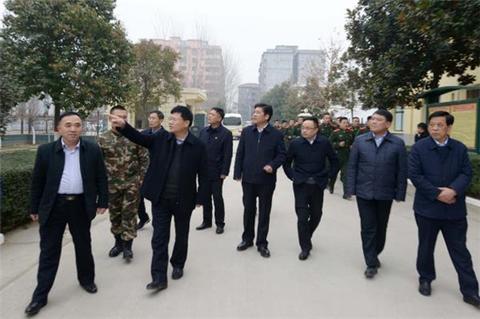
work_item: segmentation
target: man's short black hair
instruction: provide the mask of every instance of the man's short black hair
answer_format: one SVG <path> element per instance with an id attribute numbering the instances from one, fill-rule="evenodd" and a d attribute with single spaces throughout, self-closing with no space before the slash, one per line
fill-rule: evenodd
<path id="1" fill-rule="evenodd" d="M 282 123 L 288 123 L 288 121 L 286 120 L 282 120 Z"/>
<path id="2" fill-rule="evenodd" d="M 393 115 L 388 110 L 384 109 L 379 109 L 372 114 L 376 114 L 385 117 L 386 121 L 388 122 L 392 122 L 393 118 Z"/>
<path id="3" fill-rule="evenodd" d="M 454 124 L 454 116 L 449 113 L 450 112 L 442 111 L 436 111 L 429 115 L 428 119 L 429 123 L 431 119 L 435 117 L 445 117 L 446 122 L 447 126 L 450 126 Z"/>
<path id="4" fill-rule="evenodd" d="M 372 116 L 371 115 L 367 117 L 367 121 L 371 120 Z"/>
<path id="5" fill-rule="evenodd" d="M 162 112 L 159 110 L 154 110 L 152 111 L 151 112 L 150 110 L 149 115 L 154 114 L 156 114 L 157 115 L 159 119 L 163 120 L 164 119 L 164 115 L 163 112 Z"/>
<path id="6" fill-rule="evenodd" d="M 421 128 L 426 131 L 428 128 L 426 123 L 422 122 L 420 122 L 419 124 L 418 122 L 417 128 Z"/>
<path id="7" fill-rule="evenodd" d="M 326 115 L 327 117 L 327 115 L 331 117 L 331 114 L 327 112 L 328 113 L 324 113 L 322 116 L 322 120 Z"/>
<path id="8" fill-rule="evenodd" d="M 177 105 L 171 110 L 170 114 L 179 113 L 184 121 L 189 121 L 189 127 L 192 126 L 193 120 L 193 115 L 191 111 L 188 107 L 179 105 Z"/>
<path id="9" fill-rule="evenodd" d="M 269 115 L 268 122 L 269 122 L 273 115 L 273 110 L 272 106 L 264 103 L 258 103 L 254 105 L 254 109 L 259 108 L 261 108 L 263 112 L 265 115 Z"/>
<path id="10" fill-rule="evenodd" d="M 217 107 L 212 107 L 211 110 L 213 110 L 219 114 L 221 117 L 223 121 L 225 115 L 225 111 L 221 108 Z"/>
<path id="11" fill-rule="evenodd" d="M 74 111 L 67 111 L 59 115 L 59 117 L 57 121 L 56 126 L 58 126 L 61 121 L 64 117 L 71 116 L 78 116 L 83 122 L 83 120 L 79 113 Z"/>
<path id="12" fill-rule="evenodd" d="M 126 111 L 127 111 L 125 107 L 121 105 L 117 105 L 113 107 L 110 110 L 110 114 L 113 114 L 113 111 L 117 110 Z"/>
<path id="13" fill-rule="evenodd" d="M 304 123 L 306 121 L 310 121 L 314 122 L 316 128 L 319 128 L 319 121 L 317 117 L 313 117 L 314 116 L 310 117 L 304 117 L 303 119 Z"/>
<path id="14" fill-rule="evenodd" d="M 347 120 L 348 122 L 348 118 L 346 117 L 340 116 L 342 117 L 338 117 L 337 120 L 340 124 L 343 120 Z"/>
<path id="15" fill-rule="evenodd" d="M 352 117 L 352 122 L 353 120 L 354 119 L 356 119 L 360 120 L 361 119 L 357 116 L 353 116 L 355 117 Z"/>

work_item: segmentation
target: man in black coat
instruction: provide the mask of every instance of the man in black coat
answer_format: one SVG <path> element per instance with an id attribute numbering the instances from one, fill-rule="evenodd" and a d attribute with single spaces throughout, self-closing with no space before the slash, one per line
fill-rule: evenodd
<path id="1" fill-rule="evenodd" d="M 299 259 L 305 261 L 308 257 L 312 248 L 312 243 L 311 239 L 315 230 L 320 222 L 322 216 L 323 198 L 324 191 L 329 179 L 333 177 L 337 173 L 339 166 L 339 162 L 331 144 L 327 138 L 319 134 L 319 122 L 317 118 L 313 117 L 306 117 L 302 123 L 301 132 L 302 137 L 297 139 L 293 140 L 287 152 L 287 158 L 283 167 L 288 178 L 293 181 L 293 186 L 295 198 L 295 208 L 297 216 L 297 224 L 298 234 L 301 251 Z M 327 159 L 330 164 L 328 169 L 326 165 Z"/>
<path id="2" fill-rule="evenodd" d="M 417 269 L 419 276 L 419 292 L 425 296 L 431 295 L 431 283 L 436 277 L 434 262 L 434 250 L 438 233 L 442 232 L 448 251 L 458 275 L 462 295 L 465 302 L 480 308 L 479 286 L 473 267 L 471 256 L 466 246 L 467 227 L 465 193 L 472 179 L 472 169 L 466 146 L 460 142 L 448 136 L 455 120 L 452 115 L 444 111 L 436 111 L 429 116 L 428 128 L 430 136 L 415 143 L 409 156 L 409 177 L 416 188 L 413 208 L 418 228 L 419 241 L 417 259 Z"/>
<path id="3" fill-rule="evenodd" d="M 151 268 L 152 282 L 147 285 L 147 289 L 156 291 L 167 288 L 168 246 L 170 235 L 170 227 L 172 216 L 175 220 L 175 229 L 176 235 L 174 248 L 170 261 L 173 267 L 172 279 L 180 279 L 183 275 L 183 269 L 187 258 L 189 227 L 192 212 L 196 206 L 203 205 L 205 201 L 205 186 L 208 178 L 206 146 L 188 130 L 194 118 L 192 113 L 186 106 L 176 106 L 171 111 L 169 122 L 170 132 L 164 131 L 151 135 L 145 135 L 139 132 L 127 123 L 122 118 L 110 115 L 111 125 L 117 127 L 119 132 L 132 141 L 149 149 L 151 159 L 141 190 L 142 195 L 152 202 L 153 227 L 154 231 L 152 241 L 153 254 Z M 197 176 L 199 185 L 197 194 Z"/>
<path id="4" fill-rule="evenodd" d="M 259 197 L 259 217 L 256 243 L 257 249 L 263 257 L 269 257 L 270 253 L 267 239 L 272 201 L 274 191 L 276 183 L 276 171 L 284 163 L 286 155 L 284 142 L 282 133 L 268 123 L 273 114 L 273 108 L 269 105 L 261 103 L 255 105 L 252 119 L 253 125 L 243 128 L 237 150 L 234 173 L 234 179 L 242 182 L 244 211 L 244 231 L 242 237 L 242 242 L 237 246 L 237 250 L 242 251 L 252 246 L 255 235 L 256 197 Z"/>
<path id="5" fill-rule="evenodd" d="M 210 125 L 204 128 L 200 131 L 199 138 L 206 144 L 208 156 L 208 183 L 206 189 L 207 196 L 206 201 L 203 207 L 203 223 L 195 229 L 200 230 L 206 229 L 212 227 L 212 196 L 215 208 L 215 213 L 216 233 L 221 235 L 224 231 L 225 221 L 224 223 L 225 213 L 224 202 L 222 192 L 223 182 L 229 173 L 232 155 L 233 142 L 232 133 L 221 124 L 225 114 L 223 109 L 214 107 L 208 112 L 208 121 Z"/>
<path id="6" fill-rule="evenodd" d="M 162 125 L 164 118 L 164 113 L 158 110 L 154 110 L 149 113 L 148 122 L 149 128 L 142 131 L 142 134 L 151 135 L 160 132 L 164 129 Z M 138 212 L 139 222 L 136 228 L 139 230 L 143 228 L 145 224 L 149 222 L 150 218 L 146 212 L 144 197 L 140 195 L 140 198 Z"/>
<path id="7" fill-rule="evenodd" d="M 380 263 L 378 256 L 383 250 L 385 245 L 387 226 L 393 200 L 400 201 L 405 201 L 407 182 L 407 155 L 405 145 L 402 139 L 391 134 L 388 130 L 392 121 L 392 114 L 387 110 L 379 109 L 371 117 L 370 132 L 358 136 L 352 146 L 348 165 L 347 178 L 347 196 L 356 195 L 357 204 L 361 222 L 361 233 L 363 253 L 367 267 L 364 274 L 368 278 L 373 278 L 377 273 Z"/>
<path id="8" fill-rule="evenodd" d="M 30 213 L 32 220 L 40 222 L 40 254 L 37 278 L 37 286 L 33 294 L 31 302 L 25 310 L 26 314 L 31 316 L 36 314 L 47 303 L 48 295 L 55 279 L 61 255 L 63 235 L 67 224 L 73 240 L 75 250 L 77 271 L 77 277 L 81 286 L 89 293 L 97 293 L 97 288 L 94 282 L 94 262 L 91 250 L 91 242 L 90 229 L 92 219 L 99 213 L 103 214 L 108 206 L 108 188 L 106 171 L 101 151 L 97 144 L 92 143 L 80 138 L 83 126 L 79 114 L 74 112 L 67 112 L 60 115 L 57 128 L 61 138 L 54 142 L 41 145 L 38 149 L 32 179 Z"/>

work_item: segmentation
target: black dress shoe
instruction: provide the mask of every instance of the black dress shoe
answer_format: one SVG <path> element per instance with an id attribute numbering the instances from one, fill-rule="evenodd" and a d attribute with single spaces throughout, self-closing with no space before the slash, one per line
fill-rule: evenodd
<path id="1" fill-rule="evenodd" d="M 334 186 L 332 185 L 328 185 L 328 189 L 330 194 L 333 194 L 334 192 Z"/>
<path id="2" fill-rule="evenodd" d="M 376 266 L 377 268 L 381 268 L 381 263 L 377 258 Z"/>
<path id="3" fill-rule="evenodd" d="M 478 296 L 464 296 L 463 298 L 464 302 L 465 302 L 475 307 L 480 308 L 480 296 L 476 295 Z"/>
<path id="4" fill-rule="evenodd" d="M 248 243 L 244 241 L 243 241 L 237 246 L 237 250 L 239 251 L 243 251 L 247 249 L 252 246 L 253 246 L 253 243 Z"/>
<path id="5" fill-rule="evenodd" d="M 423 282 L 420 282 L 418 290 L 423 296 L 430 296 L 431 294 L 431 286 L 430 282 L 425 281 L 421 281 Z"/>
<path id="6" fill-rule="evenodd" d="M 204 222 L 202 224 L 197 227 L 196 226 L 196 230 L 203 230 L 209 228 L 213 227 L 212 226 L 211 224 L 208 224 Z"/>
<path id="7" fill-rule="evenodd" d="M 150 222 L 150 218 L 149 218 L 145 220 L 140 220 L 136 227 L 137 231 L 138 230 L 142 229 L 145 225 L 146 224 Z"/>
<path id="8" fill-rule="evenodd" d="M 309 256 L 309 251 L 304 250 L 302 251 L 301 252 L 298 257 L 300 261 L 301 260 L 306 260 Z"/>
<path id="9" fill-rule="evenodd" d="M 25 312 L 27 316 L 33 316 L 37 314 L 43 306 L 44 307 L 47 303 L 45 302 L 39 302 L 33 301 L 26 307 Z"/>
<path id="10" fill-rule="evenodd" d="M 367 267 L 367 268 L 364 273 L 365 277 L 369 279 L 372 279 L 377 273 L 377 268 L 375 267 Z"/>
<path id="11" fill-rule="evenodd" d="M 343 199 L 348 200 L 352 199 L 351 198 L 351 196 L 349 195 L 344 194 L 343 197 Z"/>
<path id="12" fill-rule="evenodd" d="M 159 291 L 167 288 L 168 286 L 167 282 L 152 282 L 148 284 L 147 283 L 146 289 L 148 290 L 152 290 Z"/>
<path id="13" fill-rule="evenodd" d="M 172 275 L 172 279 L 177 280 L 183 277 L 183 269 L 181 268 L 175 267 L 177 268 L 173 268 Z"/>
<path id="14" fill-rule="evenodd" d="M 92 294 L 97 292 L 98 291 L 97 287 L 95 283 L 90 283 L 92 284 L 84 284 L 86 285 L 81 284 L 81 286 L 86 292 L 87 290 L 87 292 Z"/>
<path id="15" fill-rule="evenodd" d="M 217 226 L 216 230 L 216 234 L 223 234 L 224 232 L 224 227 L 220 226 Z"/>
<path id="16" fill-rule="evenodd" d="M 266 258 L 270 257 L 270 252 L 268 248 L 266 247 L 258 247 L 257 249 L 261 256 Z"/>

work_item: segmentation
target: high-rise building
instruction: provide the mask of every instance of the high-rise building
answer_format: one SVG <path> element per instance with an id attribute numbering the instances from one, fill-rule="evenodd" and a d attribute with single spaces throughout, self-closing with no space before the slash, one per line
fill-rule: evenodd
<path id="1" fill-rule="evenodd" d="M 183 40 L 178 37 L 172 37 L 169 39 L 153 39 L 153 42 L 160 45 L 169 47 L 180 53 L 180 60 L 176 67 L 182 74 L 182 85 L 186 88 L 197 88 L 206 90 L 207 94 L 207 100 L 204 106 L 212 107 L 224 101 L 225 91 L 224 68 L 223 64 L 222 47 L 215 45 L 209 45 L 207 41 L 199 40 Z"/>
<path id="2" fill-rule="evenodd" d="M 294 84 L 298 86 L 302 86 L 306 85 L 306 82 L 309 77 L 315 77 L 322 81 L 325 75 L 325 55 L 324 51 L 318 50 L 298 50 L 294 56 L 293 63 L 293 74 L 292 79 Z"/>
<path id="3" fill-rule="evenodd" d="M 294 85 L 302 86 L 306 84 L 306 79 L 311 76 L 317 77 L 323 80 L 325 69 L 325 53 L 321 50 L 299 50 L 297 46 L 291 46 L 279 45 L 272 49 L 267 49 L 262 55 L 259 70 L 259 86 L 262 94 L 285 81 L 289 81 Z"/>
<path id="4" fill-rule="evenodd" d="M 253 110 L 254 105 L 259 102 L 260 92 L 259 85 L 255 83 L 247 83 L 239 85 L 238 90 L 238 113 L 240 113 L 244 122 L 250 120 Z"/>

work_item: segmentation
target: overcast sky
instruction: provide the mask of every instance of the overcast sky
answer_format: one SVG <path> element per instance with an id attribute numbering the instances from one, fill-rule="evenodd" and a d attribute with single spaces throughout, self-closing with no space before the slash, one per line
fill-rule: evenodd
<path id="1" fill-rule="evenodd" d="M 258 69 L 262 52 L 277 45 L 297 45 L 302 49 L 318 49 L 332 37 L 345 41 L 344 29 L 346 9 L 355 7 L 357 0 L 328 0 L 324 1 L 312 0 L 237 0 L 233 1 L 205 0 L 117 0 L 116 16 L 123 24 L 130 40 L 135 41 L 144 38 L 163 38 L 167 36 L 176 35 L 185 38 L 194 38 L 199 35 L 207 39 L 213 44 L 217 44 L 230 51 L 237 61 L 241 82 L 258 82 Z M 3 15 L 4 9 L 2 0 L 0 11 Z"/>

